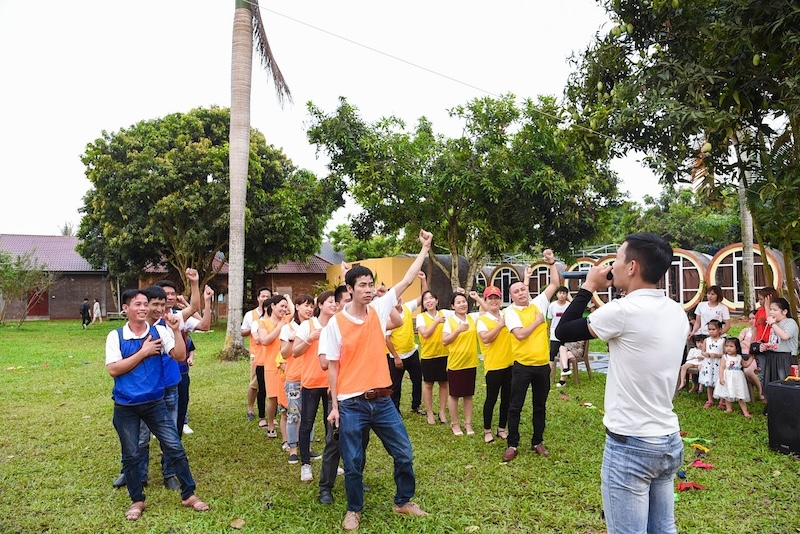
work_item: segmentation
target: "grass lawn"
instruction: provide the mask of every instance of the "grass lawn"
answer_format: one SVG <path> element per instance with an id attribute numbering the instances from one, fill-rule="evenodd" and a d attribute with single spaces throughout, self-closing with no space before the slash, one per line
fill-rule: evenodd
<path id="1" fill-rule="evenodd" d="M 120 469 L 120 446 L 112 424 L 111 378 L 104 369 L 104 343 L 107 332 L 122 322 L 107 322 L 83 332 L 79 322 L 26 322 L 21 329 L 0 325 L 0 532 L 237 532 L 230 523 L 243 519 L 245 532 L 338 532 L 346 506 L 342 479 L 336 482 L 333 507 L 316 503 L 319 464 L 315 464 L 313 484 L 299 482 L 299 465 L 289 466 L 277 440 L 268 440 L 254 422 L 245 421 L 245 394 L 249 362 L 221 363 L 216 356 L 224 340 L 224 324 L 215 325 L 215 332 L 195 336 L 199 352 L 192 374 L 190 417 L 195 434 L 183 437 L 200 497 L 210 503 L 212 510 L 202 515 L 180 506 L 179 495 L 158 484 L 161 478 L 158 447 L 151 447 L 150 488 L 146 489 L 148 508 L 137 523 L 126 523 L 127 492 L 110 486 Z M 480 372 L 475 403 L 476 436 L 454 437 L 446 425 L 428 426 L 423 416 L 409 414 L 410 382 L 404 382 L 403 414 L 414 448 L 418 503 L 433 515 L 418 520 L 396 516 L 391 509 L 394 487 L 391 464 L 378 439 L 372 437 L 364 482 L 373 488 L 367 495 L 361 532 L 603 532 L 599 478 L 604 439 L 602 420 L 604 375 L 595 372 L 591 381 L 581 372 L 580 384 L 550 391 L 545 439 L 552 456 L 545 460 L 523 447 L 530 440 L 530 402 L 523 414 L 521 453 L 508 465 L 501 464 L 504 441 L 485 446 L 480 433 L 484 389 Z M 784 533 L 797 531 L 800 502 L 797 491 L 800 462 L 768 449 L 767 424 L 761 405 L 751 402 L 752 420 L 715 410 L 702 410 L 703 397 L 681 392 L 675 404 L 686 437 L 709 439 L 706 461 L 715 467 L 709 471 L 689 467 L 695 451 L 687 445 L 685 469 L 688 479 L 709 489 L 677 493 L 676 514 L 680 532 L 741 532 Z M 320 453 L 324 445 L 319 441 L 311 446 Z M 318 422 L 316 436 L 324 435 Z"/>

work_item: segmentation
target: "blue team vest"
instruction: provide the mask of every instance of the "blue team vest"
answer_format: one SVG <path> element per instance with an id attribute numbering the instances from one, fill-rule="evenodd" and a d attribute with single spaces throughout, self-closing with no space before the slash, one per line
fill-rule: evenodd
<path id="1" fill-rule="evenodd" d="M 161 399 L 164 394 L 163 371 L 162 358 L 155 356 L 145 358 L 142 362 L 129 372 L 115 378 L 115 383 L 112 393 L 112 397 L 116 403 L 123 405 L 137 405 Z M 127 340 L 123 339 L 123 327 L 117 330 L 120 349 L 123 359 L 132 356 L 141 348 L 147 336 L 140 339 L 133 339 Z M 148 333 L 155 339 L 160 339 L 156 327 L 151 326 Z"/>
<path id="2" fill-rule="evenodd" d="M 181 382 L 181 369 L 178 362 L 167 354 L 162 354 L 162 364 L 164 369 L 163 378 L 164 382 L 162 387 L 167 388 L 175 386 Z M 163 318 L 155 324 L 168 328 Z M 188 374 L 188 365 L 184 363 L 186 366 L 186 371 Z"/>

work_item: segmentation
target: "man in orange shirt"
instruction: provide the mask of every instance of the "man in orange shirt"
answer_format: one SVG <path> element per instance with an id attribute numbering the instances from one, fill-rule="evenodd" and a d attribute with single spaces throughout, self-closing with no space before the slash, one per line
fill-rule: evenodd
<path id="1" fill-rule="evenodd" d="M 345 471 L 345 486 L 348 504 L 343 524 L 344 529 L 350 531 L 358 529 L 363 505 L 362 431 L 369 427 L 376 434 L 394 460 L 394 475 L 397 490 L 394 499 L 394 511 L 399 514 L 415 516 L 428 515 L 415 503 L 411 502 L 415 489 L 411 444 L 403 422 L 391 399 L 391 382 L 384 349 L 386 324 L 399 296 L 414 281 L 431 246 L 432 234 L 421 229 L 419 236 L 422 248 L 402 280 L 380 298 L 373 298 L 375 294 L 374 277 L 370 270 L 362 266 L 355 266 L 346 273 L 345 282 L 353 299 L 329 321 L 326 331 L 326 352 L 332 401 L 332 407 L 328 420 L 339 429 L 339 445 Z"/>

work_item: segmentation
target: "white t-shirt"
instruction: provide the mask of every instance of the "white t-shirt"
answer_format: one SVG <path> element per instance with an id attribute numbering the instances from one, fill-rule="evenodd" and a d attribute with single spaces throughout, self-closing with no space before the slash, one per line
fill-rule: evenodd
<path id="1" fill-rule="evenodd" d="M 489 317 L 496 322 L 499 322 L 500 318 L 504 315 L 504 310 L 500 310 L 497 316 L 488 311 L 483 314 Z M 482 321 L 476 321 L 476 329 L 478 333 L 483 332 L 488 332 L 489 330 L 486 324 Z"/>
<path id="2" fill-rule="evenodd" d="M 604 425 L 612 432 L 626 436 L 652 437 L 669 435 L 679 430 L 678 416 L 673 412 L 672 398 L 685 344 L 690 328 L 685 312 L 679 304 L 666 296 L 658 289 L 638 289 L 599 308 L 588 317 L 589 324 L 598 337 L 609 344 L 609 367 L 606 385 Z"/>
<path id="3" fill-rule="evenodd" d="M 516 328 L 520 328 L 523 327 L 518 311 L 527 307 L 521 307 L 513 304 L 505 309 L 505 320 L 507 329 L 511 332 Z M 533 299 L 529 305 L 535 305 L 541 313 L 546 313 L 550 301 L 544 293 L 542 293 Z"/>
<path id="4" fill-rule="evenodd" d="M 295 339 L 299 341 L 306 341 L 310 333 L 309 321 L 305 321 L 298 326 L 295 332 Z M 309 320 L 313 323 L 313 329 L 323 329 L 323 328 L 317 317 L 313 317 Z M 322 338 L 320 334 L 318 346 L 319 348 L 318 352 L 322 352 Z"/>
<path id="5" fill-rule="evenodd" d="M 442 329 L 443 334 L 448 334 L 453 332 L 450 326 L 449 318 L 443 325 L 443 331 Z M 473 322 L 477 323 L 480 316 L 480 312 L 472 312 L 467 314 L 467 315 L 473 319 Z M 458 324 L 464 323 L 468 324 L 467 321 L 462 321 L 454 312 L 452 316 Z"/>
<path id="6" fill-rule="evenodd" d="M 547 309 L 547 318 L 550 319 L 550 341 L 559 341 L 555 334 L 555 330 L 559 323 L 564 312 L 568 308 L 570 304 L 568 301 L 561 305 L 557 300 L 550 303 Z"/>
<path id="7" fill-rule="evenodd" d="M 392 310 L 397 304 L 397 297 L 393 287 L 391 287 L 384 296 L 372 300 L 367 310 L 367 313 L 377 312 L 383 332 L 386 333 L 386 326 L 390 314 Z M 333 316 L 327 325 L 326 330 L 327 331 L 325 349 L 326 359 L 331 360 L 340 360 L 341 338 L 341 333 L 338 326 L 337 321 L 339 314 Z M 363 324 L 365 321 L 355 318 L 347 312 L 351 305 L 348 303 L 341 312 L 347 319 L 357 324 Z M 319 347 L 323 347 L 321 341 Z"/>
<path id="8" fill-rule="evenodd" d="M 703 301 L 696 307 L 695 312 L 696 316 L 700 318 L 700 327 L 696 334 L 709 335 L 708 328 L 708 322 L 713 319 L 723 322 L 728 322 L 730 318 L 729 309 L 724 304 L 720 303 L 713 307 L 709 306 L 708 301 Z"/>
<path id="9" fill-rule="evenodd" d="M 292 322 L 283 326 L 279 335 L 279 339 L 283 342 L 287 342 L 290 340 L 290 336 L 292 332 L 296 332 L 300 325 L 299 325 L 293 320 Z"/>
<path id="10" fill-rule="evenodd" d="M 117 362 L 123 359 L 120 349 L 120 342 L 117 330 L 110 331 L 107 336 L 106 343 L 106 365 Z M 168 354 L 175 347 L 175 341 L 172 330 L 163 326 L 157 325 L 155 327 L 162 341 L 162 354 Z M 130 328 L 127 322 L 122 329 L 123 340 L 142 339 L 149 335 L 149 328 L 140 336 L 135 334 Z"/>

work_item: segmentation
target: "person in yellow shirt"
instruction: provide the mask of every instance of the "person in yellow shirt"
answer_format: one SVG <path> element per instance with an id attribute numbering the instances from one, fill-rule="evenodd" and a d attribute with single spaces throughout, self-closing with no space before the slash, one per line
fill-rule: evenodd
<path id="1" fill-rule="evenodd" d="M 486 387 L 486 399 L 483 407 L 484 439 L 485 443 L 492 443 L 494 439 L 492 431 L 492 424 L 494 409 L 499 395 L 500 399 L 499 414 L 499 424 L 496 435 L 501 439 L 508 439 L 507 426 L 513 364 L 513 354 L 511 348 L 511 334 L 505 327 L 505 316 L 500 308 L 502 301 L 502 292 L 497 286 L 489 286 L 484 290 L 482 307 L 485 312 L 477 321 L 477 330 L 484 359 L 484 367 Z"/>
<path id="2" fill-rule="evenodd" d="M 458 399 L 463 398 L 465 429 L 467 435 L 473 435 L 474 431 L 472 425 L 473 401 L 477 367 L 479 363 L 477 345 L 478 338 L 475 324 L 478 314 L 467 314 L 469 304 L 466 296 L 462 293 L 455 293 L 451 300 L 451 307 L 454 313 L 443 325 L 442 338 L 443 343 L 449 350 L 447 373 L 449 387 L 448 404 L 451 421 L 451 429 L 456 436 L 463 436 L 458 417 Z"/>
<path id="3" fill-rule="evenodd" d="M 530 449 L 545 457 L 550 455 L 543 443 L 543 436 L 546 419 L 546 403 L 550 388 L 550 367 L 548 330 L 545 315 L 549 303 L 559 286 L 560 276 L 552 250 L 546 249 L 544 253 L 544 259 L 550 267 L 550 283 L 532 302 L 529 295 L 528 281 L 532 273 L 531 266 L 526 267 L 524 281 L 511 284 L 510 293 L 513 304 L 505 310 L 506 327 L 512 336 L 511 343 L 514 359 L 508 422 L 509 427 L 508 446 L 502 457 L 504 462 L 509 462 L 516 457 L 520 436 L 519 432 L 520 414 L 526 398 L 528 387 L 532 389 L 532 414 L 533 432 Z"/>
<path id="4" fill-rule="evenodd" d="M 388 361 L 392 383 L 392 400 L 399 412 L 402 392 L 402 384 L 404 376 L 407 370 L 412 383 L 412 398 L 411 409 L 412 413 L 423 414 L 427 413 L 421 408 L 422 400 L 422 371 L 420 363 L 419 350 L 415 339 L 412 313 L 421 305 L 421 296 L 403 305 L 401 298 L 395 308 L 397 312 L 401 314 L 403 320 L 402 325 L 387 332 L 386 343 L 390 355 Z M 421 271 L 417 274 L 421 284 L 421 293 L 427 292 L 427 281 L 425 272 Z"/>

